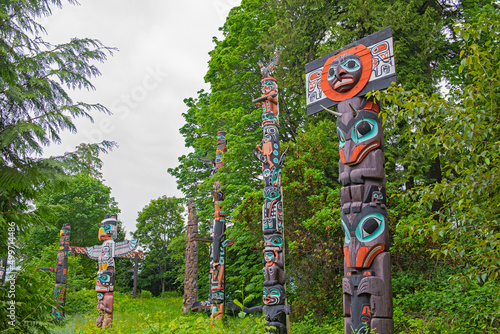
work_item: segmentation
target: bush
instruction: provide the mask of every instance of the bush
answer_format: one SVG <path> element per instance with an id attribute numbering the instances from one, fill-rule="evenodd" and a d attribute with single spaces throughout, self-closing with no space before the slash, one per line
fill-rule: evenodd
<path id="1" fill-rule="evenodd" d="M 140 297 L 144 299 L 147 299 L 152 298 L 152 294 L 151 292 L 146 290 L 142 290 L 141 292 L 141 296 Z"/>
<path id="2" fill-rule="evenodd" d="M 90 290 L 84 289 L 79 291 L 73 292 L 68 292 L 66 296 L 66 303 L 65 312 L 68 314 L 85 314 L 91 311 L 96 309 L 97 301 L 97 296 L 95 290 Z"/>

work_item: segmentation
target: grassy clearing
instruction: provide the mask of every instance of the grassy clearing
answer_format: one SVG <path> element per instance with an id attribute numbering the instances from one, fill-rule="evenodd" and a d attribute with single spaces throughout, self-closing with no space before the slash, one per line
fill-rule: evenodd
<path id="1" fill-rule="evenodd" d="M 228 317 L 226 322 L 217 321 L 212 326 L 208 314 L 200 313 L 183 314 L 181 310 L 182 306 L 182 297 L 169 295 L 163 298 L 133 299 L 121 294 L 115 294 L 113 328 L 105 333 L 229 333 L 265 333 L 263 322 L 259 317 Z M 82 334 L 99 333 L 103 331 L 95 328 L 96 312 L 90 311 L 86 313 L 76 313 L 68 315 L 66 321 L 51 328 L 51 333 L 58 334 Z"/>
<path id="2" fill-rule="evenodd" d="M 133 334 L 142 333 L 146 334 L 153 333 L 174 333 L 178 334 L 189 333 L 257 334 L 265 333 L 264 320 L 258 315 L 227 316 L 225 322 L 217 321 L 212 326 L 210 316 L 205 313 L 199 313 L 183 314 L 181 310 L 182 306 L 182 296 L 168 295 L 164 297 L 133 299 L 123 294 L 115 293 L 113 328 L 105 332 L 108 333 Z M 95 297 L 92 292 L 87 291 L 77 296 L 73 296 L 72 307 L 73 313 L 68 315 L 65 321 L 50 328 L 52 334 L 84 334 L 100 333 L 104 331 L 95 328 L 96 312 L 88 309 L 88 305 L 96 305 Z M 305 321 L 301 323 L 292 324 L 291 332 L 295 334 L 310 333 L 336 333 L 339 328 L 339 333 L 343 331 L 340 326 L 325 326 L 317 327 L 313 321 Z"/>

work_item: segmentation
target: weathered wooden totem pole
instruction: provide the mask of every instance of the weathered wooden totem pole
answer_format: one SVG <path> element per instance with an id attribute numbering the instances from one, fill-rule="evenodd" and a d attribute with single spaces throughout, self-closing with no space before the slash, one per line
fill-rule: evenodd
<path id="1" fill-rule="evenodd" d="M 54 320 L 61 320 L 65 318 L 64 309 L 66 297 L 66 289 L 68 265 L 68 256 L 70 237 L 70 232 L 71 228 L 70 224 L 64 224 L 60 231 L 59 248 L 56 263 L 56 268 L 39 268 L 37 270 L 55 272 L 55 284 L 54 293 L 53 293 L 55 302 L 52 309 L 52 313 L 55 317 Z"/>
<path id="2" fill-rule="evenodd" d="M 343 294 L 345 325 L 345 334 L 366 334 L 375 332 L 379 334 L 394 334 L 393 319 L 388 224 L 384 165 L 382 120 L 379 116 L 379 105 L 371 99 L 364 97 L 367 92 L 387 88 L 396 78 L 391 27 L 389 27 L 310 63 L 306 65 L 308 115 L 338 104 L 337 112 L 328 110 L 337 116 L 337 134 L 339 141 L 339 180 L 341 184 L 341 225 L 345 234 L 344 243 L 344 263 Z"/>
<path id="3" fill-rule="evenodd" d="M 104 241 L 102 245 L 97 245 L 86 248 L 86 253 L 90 258 L 98 260 L 98 265 L 99 269 L 97 274 L 97 278 L 95 286 L 98 301 L 97 308 L 99 315 L 96 321 L 96 327 L 108 328 L 112 328 L 113 312 L 113 295 L 115 279 L 115 257 L 124 257 L 135 250 L 138 245 L 137 239 L 131 240 L 127 240 L 120 242 L 115 242 L 117 234 L 117 215 L 106 215 L 101 223 L 98 236 L 100 241 Z"/>
<path id="4" fill-rule="evenodd" d="M 186 312 L 190 311 L 193 304 L 197 301 L 198 283 L 198 248 L 197 241 L 193 238 L 197 238 L 198 234 L 198 217 L 195 213 L 195 206 L 193 198 L 189 198 L 188 203 L 188 222 L 186 240 L 186 253 L 185 270 L 184 293 L 182 312 Z"/>
<path id="5" fill-rule="evenodd" d="M 262 96 L 252 101 L 262 108 L 262 116 L 263 138 L 254 151 L 254 155 L 262 164 L 262 172 L 264 183 L 264 203 L 262 209 L 262 226 L 264 237 L 264 245 L 263 272 L 264 276 L 263 291 L 263 305 L 244 309 L 246 313 L 263 312 L 267 321 L 266 326 L 270 326 L 273 333 L 287 333 L 286 318 L 290 312 L 290 308 L 286 304 L 284 260 L 284 226 L 281 181 L 281 168 L 286 152 L 281 156 L 278 126 L 279 120 L 279 113 L 277 83 L 276 79 L 270 76 L 278 61 L 278 53 L 265 67 L 259 63 L 263 77 L 261 81 Z"/>
<path id="6" fill-rule="evenodd" d="M 211 319 L 219 319 L 223 317 L 225 312 L 225 248 L 233 244 L 234 239 L 226 239 L 225 231 L 226 229 L 225 212 L 223 208 L 223 203 L 225 196 L 218 179 L 214 184 L 212 195 L 214 206 L 214 219 L 210 229 L 211 238 L 194 238 L 199 241 L 211 242 L 209 253 L 210 255 L 210 273 L 209 278 L 210 284 L 208 301 L 195 302 L 192 307 L 193 310 L 200 308 L 206 308 L 208 305 L 211 309 Z M 216 174 L 224 164 L 223 158 L 226 151 L 226 144 L 225 131 L 221 130 L 217 134 L 217 146 L 212 175 Z"/>

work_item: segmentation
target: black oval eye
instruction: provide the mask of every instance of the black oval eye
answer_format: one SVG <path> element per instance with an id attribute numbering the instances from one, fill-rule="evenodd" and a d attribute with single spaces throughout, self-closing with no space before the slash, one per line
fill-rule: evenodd
<path id="1" fill-rule="evenodd" d="M 367 134 L 372 130 L 373 126 L 372 124 L 366 121 L 362 121 L 356 125 L 356 130 L 359 138 Z"/>
<path id="2" fill-rule="evenodd" d="M 377 230 L 380 225 L 380 221 L 374 218 L 369 218 L 371 219 L 368 219 L 364 222 L 362 227 L 363 231 L 363 238 L 372 234 Z"/>
<path id="3" fill-rule="evenodd" d="M 328 72 L 328 76 L 330 77 L 334 75 L 335 73 L 335 69 L 334 68 L 330 68 Z"/>
<path id="4" fill-rule="evenodd" d="M 346 65 L 347 67 L 351 69 L 357 67 L 357 63 L 353 60 L 349 61 L 348 62 Z"/>

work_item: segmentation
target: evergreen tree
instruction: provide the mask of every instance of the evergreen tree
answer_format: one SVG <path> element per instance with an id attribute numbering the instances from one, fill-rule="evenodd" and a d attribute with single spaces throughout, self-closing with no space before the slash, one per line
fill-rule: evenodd
<path id="1" fill-rule="evenodd" d="M 52 6 L 61 6 L 60 0 L 8 0 L 0 4 L 0 187 L 0 234 L 1 250 L 5 249 L 7 223 L 15 222 L 18 234 L 39 221 L 39 214 L 44 211 L 43 207 L 34 208 L 32 204 L 42 187 L 59 187 L 67 182 L 67 173 L 94 170 L 98 152 L 107 152 L 115 143 L 105 141 L 99 144 L 80 145 L 76 151 L 67 153 L 62 156 L 43 158 L 43 147 L 60 141 L 59 133 L 64 130 L 77 131 L 73 122 L 76 117 L 86 117 L 92 120 L 91 111 L 108 112 L 102 105 L 73 101 L 67 91 L 73 89 L 93 89 L 90 79 L 100 74 L 98 68 L 90 62 L 105 60 L 113 49 L 106 47 L 96 40 L 75 38 L 66 44 L 53 45 L 41 39 L 46 30 L 35 19 L 50 15 Z"/>

